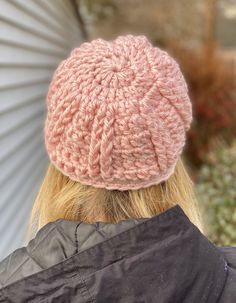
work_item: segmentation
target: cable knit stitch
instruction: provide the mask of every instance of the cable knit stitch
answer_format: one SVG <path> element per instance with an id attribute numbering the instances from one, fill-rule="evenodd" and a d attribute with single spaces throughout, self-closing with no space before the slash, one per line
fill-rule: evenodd
<path id="1" fill-rule="evenodd" d="M 159 183 L 169 178 L 173 172 L 179 156 L 182 152 L 186 138 L 186 132 L 190 127 L 192 119 L 192 109 L 188 94 L 187 86 L 179 67 L 175 60 L 169 56 L 167 52 L 152 46 L 145 36 L 137 36 L 128 35 L 120 36 L 113 41 L 107 41 L 99 39 L 83 43 L 80 47 L 73 50 L 68 58 L 61 63 L 55 72 L 49 88 L 47 99 L 47 115 L 45 125 L 45 144 L 50 159 L 56 168 L 73 180 L 100 188 L 125 190 L 142 188 Z"/>

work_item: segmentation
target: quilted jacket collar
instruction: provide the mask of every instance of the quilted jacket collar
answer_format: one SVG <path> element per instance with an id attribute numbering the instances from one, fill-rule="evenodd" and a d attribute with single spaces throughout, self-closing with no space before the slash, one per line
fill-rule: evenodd
<path id="1" fill-rule="evenodd" d="M 23 249 L 0 264 L 0 280 L 3 285 L 0 295 L 0 302 L 45 302 L 95 302 L 106 302 L 139 303 L 143 302 L 178 303 L 217 303 L 224 287 L 227 276 L 225 259 L 219 251 L 189 220 L 179 205 L 177 205 L 164 212 L 149 219 L 132 219 L 121 221 L 116 224 L 98 222 L 94 224 L 90 224 L 60 220 L 50 224 L 43 228 L 31 242 L 25 250 Z M 4 275 L 3 267 L 8 268 Z"/>

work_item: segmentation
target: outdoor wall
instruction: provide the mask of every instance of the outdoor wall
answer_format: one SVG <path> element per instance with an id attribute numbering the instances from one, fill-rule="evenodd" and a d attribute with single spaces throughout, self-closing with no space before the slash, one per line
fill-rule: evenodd
<path id="1" fill-rule="evenodd" d="M 0 172 L 0 260 L 14 249 L 24 243 L 27 220 L 37 191 L 47 167 L 48 161 L 44 148 L 43 135 L 43 126 L 45 115 L 45 98 L 49 82 L 53 72 L 60 61 L 65 58 L 73 47 L 80 44 L 83 39 L 80 20 L 74 2 L 69 0 L 53 0 L 49 1 L 43 0 L 1 0 L 0 5 Z"/>

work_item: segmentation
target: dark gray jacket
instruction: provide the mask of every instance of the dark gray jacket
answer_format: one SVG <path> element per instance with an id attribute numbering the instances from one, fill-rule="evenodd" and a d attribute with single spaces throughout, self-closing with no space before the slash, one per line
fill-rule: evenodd
<path id="1" fill-rule="evenodd" d="M 179 205 L 151 218 L 123 220 L 116 224 L 103 223 L 99 222 L 91 224 L 61 220 L 49 224 L 42 228 L 28 246 L 17 250 L 0 263 L 0 302 L 42 302 L 113 303 L 223 303 L 236 303 L 236 248 L 228 247 L 219 248 L 214 245 L 191 223 Z"/>

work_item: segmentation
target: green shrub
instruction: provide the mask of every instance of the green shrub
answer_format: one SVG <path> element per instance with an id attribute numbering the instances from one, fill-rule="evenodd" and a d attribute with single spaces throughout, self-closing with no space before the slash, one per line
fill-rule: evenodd
<path id="1" fill-rule="evenodd" d="M 223 144 L 208 155 L 206 164 L 202 166 L 198 176 L 196 189 L 199 202 L 203 214 L 203 218 L 207 235 L 211 241 L 217 245 L 224 246 L 233 245 L 231 246 L 236 246 L 236 141 L 230 147 Z"/>

